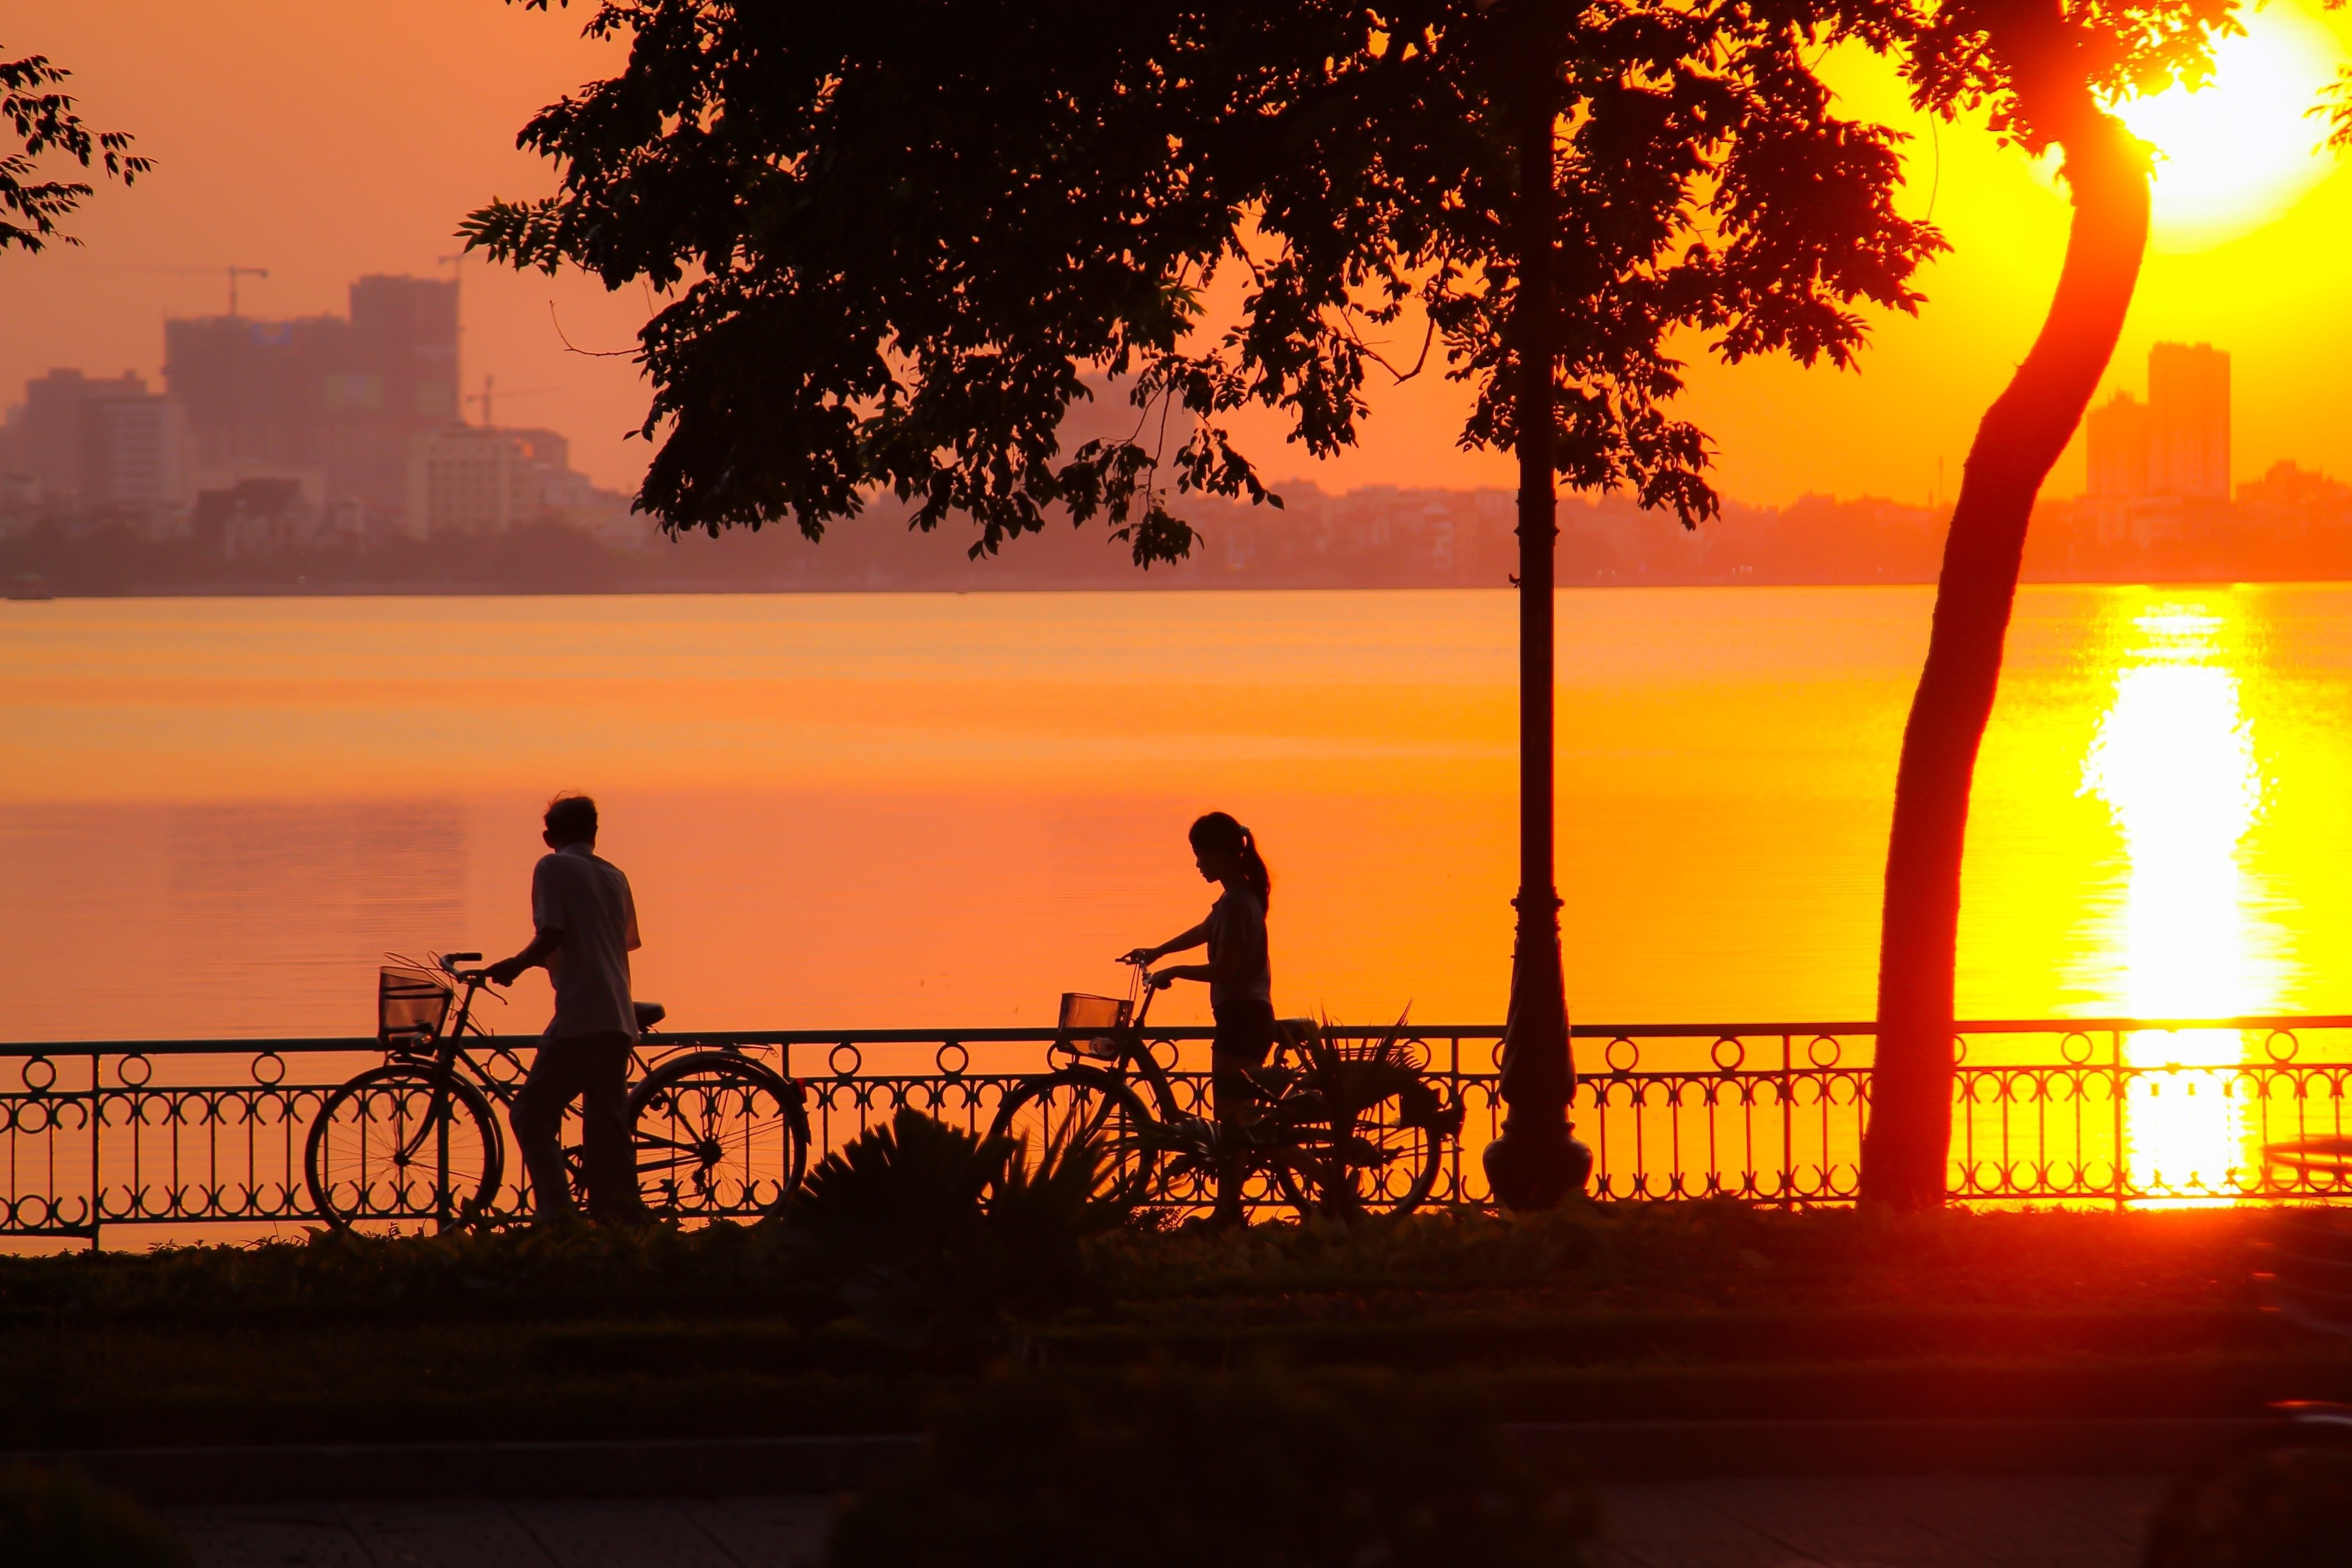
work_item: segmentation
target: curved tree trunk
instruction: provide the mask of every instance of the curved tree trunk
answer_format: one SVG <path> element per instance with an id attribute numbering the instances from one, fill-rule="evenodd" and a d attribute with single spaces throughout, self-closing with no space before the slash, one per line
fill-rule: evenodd
<path id="1" fill-rule="evenodd" d="M 2063 273 L 2043 327 L 2024 362 L 1981 421 L 1969 456 L 1941 568 L 1929 649 L 1904 735 L 1885 881 L 1876 1061 L 1860 1179 L 1864 1201 L 1909 1208 L 1944 1201 L 1952 1118 L 1955 959 L 1963 855 L 1974 765 L 1997 689 L 2028 523 L 2038 491 L 2078 424 L 2109 361 L 2132 298 L 2147 240 L 2151 205 L 2147 153 L 2122 126 L 2095 105 L 2078 72 L 2021 98 L 2063 145 L 2074 212 Z M 2064 55 L 2035 63 L 2065 68 Z"/>

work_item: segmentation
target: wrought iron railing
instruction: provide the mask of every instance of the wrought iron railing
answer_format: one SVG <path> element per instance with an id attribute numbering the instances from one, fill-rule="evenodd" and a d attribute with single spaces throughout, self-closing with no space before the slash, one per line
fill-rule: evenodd
<path id="1" fill-rule="evenodd" d="M 2049 1019 L 1968 1022 L 1959 1029 L 1950 1191 L 1966 1201 L 2137 1205 L 2336 1197 L 2352 1186 L 2324 1168 L 2284 1172 L 2263 1160 L 2263 1145 L 2293 1138 L 2351 1133 L 2352 1015 L 2195 1019 Z M 383 1055 L 373 1039 L 0 1043 L 0 1237 L 97 1239 L 106 1227 L 298 1228 L 315 1220 L 303 1180 L 303 1138 L 327 1092 Z M 1866 1022 L 1578 1027 L 1574 1121 L 1597 1156 L 1591 1193 L 1604 1199 L 1730 1197 L 1798 1207 L 1853 1199 L 1874 1030 Z M 664 1050 L 730 1045 L 761 1056 L 807 1086 L 815 1160 L 907 1104 L 961 1125 L 985 1129 L 1005 1092 L 1045 1065 L 1053 1037 L 1034 1030 L 750 1032 L 664 1036 Z M 1426 1072 L 1467 1112 L 1461 1139 L 1447 1152 L 1432 1203 L 1477 1206 L 1488 1200 L 1479 1155 L 1500 1124 L 1496 1026 L 1416 1027 Z M 1152 1031 L 1182 1103 L 1206 1104 L 1207 1030 Z M 517 1160 L 498 1211 L 520 1208 Z M 496 1052 L 494 1071 L 520 1071 L 511 1052 Z"/>

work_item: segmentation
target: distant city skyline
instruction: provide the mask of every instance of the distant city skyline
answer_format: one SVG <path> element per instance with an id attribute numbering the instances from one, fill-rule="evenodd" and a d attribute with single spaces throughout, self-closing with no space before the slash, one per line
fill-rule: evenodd
<path id="1" fill-rule="evenodd" d="M 436 534 L 504 534 L 523 522 L 551 518 L 624 543 L 646 529 L 623 493 L 600 489 L 571 466 L 569 437 L 554 429 L 491 427 L 488 387 L 478 401 L 486 423 L 467 423 L 459 386 L 459 286 L 453 280 L 373 273 L 350 283 L 348 314 L 318 313 L 284 320 L 238 312 L 165 319 L 163 388 L 131 371 L 110 378 L 61 366 L 26 382 L 21 400 L 0 404 L 0 535 L 56 522 L 80 528 L 119 522 L 154 540 L 188 537 L 225 559 L 402 533 L 420 540 Z"/>
<path id="2" fill-rule="evenodd" d="M 653 523 L 572 466 L 570 434 L 545 427 L 496 427 L 467 422 L 467 404 L 494 413 L 489 377 L 478 398 L 460 393 L 461 289 L 457 280 L 371 274 L 349 285 L 350 313 L 281 319 L 242 314 L 165 319 L 166 387 L 156 393 L 134 372 L 107 379 L 68 366 L 33 380 L 0 425 L 0 530 L 63 498 L 86 509 L 145 509 L 161 531 L 211 530 L 224 516 L 258 544 L 398 528 L 419 538 L 440 530 L 499 533 L 540 515 L 558 516 L 627 549 L 651 537 Z M 2166 507 L 2180 501 L 2230 502 L 2234 444 L 2231 354 L 2210 343 L 2157 342 L 2146 355 L 2146 402 L 2121 386 L 2088 411 L 2076 440 L 2087 449 L 2085 502 L 2115 508 L 2108 532 L 2172 528 Z M 1334 493 L 1312 480 L 1286 482 L 1321 507 L 1357 497 L 1378 510 L 1383 493 L 1456 493 L 1478 508 L 1509 491 L 1496 486 L 1363 486 Z M 1278 538 L 1297 516 L 1257 518 L 1201 497 L 1182 497 L 1179 509 L 1213 512 L 1252 541 Z M 2328 484 L 2326 473 L 2283 457 L 2252 485 L 2274 497 L 2282 472 Z M 1913 507 L 1900 498 L 1810 490 L 1797 498 Z M 1067 438 L 1074 444 L 1108 411 L 1080 403 Z M 1451 573 L 1450 546 L 1439 542 L 1432 564 L 1439 580 Z M 1927 512 L 1949 507 L 1949 491 L 1929 497 Z M 1727 505 L 1759 510 L 1751 498 L 1727 494 Z M 2053 486 L 2049 501 L 2071 498 Z"/>

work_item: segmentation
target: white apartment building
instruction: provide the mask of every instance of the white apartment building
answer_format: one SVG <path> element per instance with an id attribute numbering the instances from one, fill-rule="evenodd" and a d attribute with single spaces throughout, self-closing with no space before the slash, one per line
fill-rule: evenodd
<path id="1" fill-rule="evenodd" d="M 446 530 L 481 534 L 501 532 L 538 513 L 542 486 L 526 443 L 512 431 L 476 426 L 454 426 L 417 435 L 412 443 L 408 466 L 405 517 L 407 531 L 419 538 Z"/>
<path id="2" fill-rule="evenodd" d="M 81 495 L 85 506 L 135 510 L 160 518 L 183 506 L 187 497 L 185 415 L 178 401 L 159 395 L 103 395 L 89 399 L 81 409 Z"/>

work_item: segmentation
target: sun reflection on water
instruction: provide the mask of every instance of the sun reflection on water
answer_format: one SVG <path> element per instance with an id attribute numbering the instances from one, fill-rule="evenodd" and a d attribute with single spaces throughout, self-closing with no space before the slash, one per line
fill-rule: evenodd
<path id="1" fill-rule="evenodd" d="M 2252 724 L 2242 703 L 2236 606 L 2221 599 L 2191 603 L 2161 601 L 2140 610 L 2123 636 L 2112 702 L 2100 720 L 2084 767 L 2083 789 L 2105 802 L 2121 838 L 2127 868 L 2112 937 L 2126 1011 L 2141 1018 L 2212 1018 L 2249 1013 L 2270 1006 L 2275 987 L 2274 940 L 2253 894 L 2242 851 L 2263 810 L 2264 780 Z M 2227 1096 L 2228 1074 L 2188 1071 L 2147 1075 L 2134 1082 L 2126 1109 L 2125 1156 L 2136 1186 L 2219 1187 L 2249 1165 L 2257 1135 L 2242 1100 Z M 2246 1060 L 2249 1040 L 2234 1029 L 2137 1032 L 2125 1045 L 2126 1062 L 2137 1067 L 2227 1068 Z"/>

